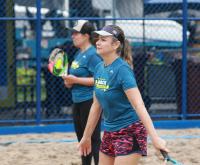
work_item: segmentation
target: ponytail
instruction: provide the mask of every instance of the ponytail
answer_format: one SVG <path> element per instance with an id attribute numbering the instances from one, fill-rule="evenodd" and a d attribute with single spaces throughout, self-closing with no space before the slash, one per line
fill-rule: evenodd
<path id="1" fill-rule="evenodd" d="M 130 45 L 128 40 L 125 37 L 124 31 L 118 26 L 114 25 L 108 25 L 110 30 L 111 28 L 112 30 L 111 34 L 113 35 L 113 39 L 114 43 L 116 41 L 120 41 L 120 45 L 117 49 L 116 51 L 119 56 L 129 64 L 132 69 L 133 69 L 133 62 L 132 53 L 132 49 Z"/>
<path id="2" fill-rule="evenodd" d="M 122 45 L 121 54 L 120 52 L 120 57 L 126 61 L 131 67 L 133 70 L 133 65 L 132 50 L 128 40 L 126 39 L 125 39 L 123 44 Z"/>
<path id="3" fill-rule="evenodd" d="M 121 42 L 121 45 L 118 49 L 117 51 L 121 58 L 127 62 L 133 70 L 133 60 L 131 47 L 128 40 L 126 38 L 122 44 Z"/>

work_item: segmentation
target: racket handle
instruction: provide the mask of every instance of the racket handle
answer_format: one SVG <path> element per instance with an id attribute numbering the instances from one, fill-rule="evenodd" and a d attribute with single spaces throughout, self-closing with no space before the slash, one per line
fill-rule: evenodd
<path id="1" fill-rule="evenodd" d="M 160 150 L 161 153 L 164 158 L 164 160 L 170 160 L 170 158 L 167 152 L 162 150 Z"/>

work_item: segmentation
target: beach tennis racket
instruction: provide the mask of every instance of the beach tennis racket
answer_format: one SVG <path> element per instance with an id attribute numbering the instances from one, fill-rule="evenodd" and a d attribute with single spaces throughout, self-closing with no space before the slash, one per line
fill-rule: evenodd
<path id="1" fill-rule="evenodd" d="M 160 150 L 161 153 L 164 158 L 164 161 L 166 165 L 183 165 L 183 164 L 174 159 L 170 157 L 168 153 L 162 150 Z"/>
<path id="2" fill-rule="evenodd" d="M 59 48 L 54 48 L 49 57 L 48 65 L 48 69 L 50 73 L 54 75 L 59 77 L 66 76 L 68 72 L 68 60 L 67 55 L 63 50 Z"/>

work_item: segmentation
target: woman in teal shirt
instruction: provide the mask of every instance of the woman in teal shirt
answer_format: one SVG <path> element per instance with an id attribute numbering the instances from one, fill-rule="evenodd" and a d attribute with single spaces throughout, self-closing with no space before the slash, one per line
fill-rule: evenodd
<path id="1" fill-rule="evenodd" d="M 79 142 L 81 140 L 87 121 L 90 109 L 92 104 L 94 79 L 93 77 L 94 71 L 96 66 L 101 60 L 100 56 L 96 53 L 96 49 L 91 43 L 91 34 L 94 30 L 94 26 L 89 22 L 85 20 L 79 20 L 77 24 L 73 27 L 72 32 L 72 38 L 74 46 L 80 49 L 76 54 L 72 63 L 69 72 L 69 76 L 63 77 L 64 81 L 66 87 L 71 88 L 72 94 L 72 99 L 74 104 L 73 107 L 73 116 L 75 131 Z M 92 136 L 92 153 L 86 156 L 82 156 L 82 165 L 90 165 L 93 156 L 95 165 L 98 165 L 99 153 L 99 147 L 101 142 L 100 135 L 100 125 L 101 121 L 100 118 Z"/>
<path id="2" fill-rule="evenodd" d="M 167 152 L 166 142 L 157 135 L 151 119 L 146 109 L 139 91 L 137 85 L 132 68 L 132 58 L 128 42 L 125 38 L 124 33 L 118 26 L 113 25 L 109 25 L 104 27 L 101 31 L 95 31 L 98 35 L 98 39 L 96 43 L 97 51 L 103 58 L 103 62 L 99 63 L 95 69 L 94 79 L 95 77 L 95 91 L 93 101 L 85 131 L 82 139 L 79 145 L 80 154 L 85 155 L 90 154 L 91 148 L 91 136 L 99 118 L 102 110 L 103 110 L 104 122 L 105 129 L 100 148 L 100 165 L 120 165 L 124 164 L 129 165 L 138 164 L 140 157 L 147 155 L 147 133 L 148 133 L 156 150 L 163 150 Z"/>

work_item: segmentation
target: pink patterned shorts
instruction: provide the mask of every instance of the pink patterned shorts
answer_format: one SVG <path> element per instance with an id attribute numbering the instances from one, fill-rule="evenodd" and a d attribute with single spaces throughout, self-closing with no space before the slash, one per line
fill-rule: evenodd
<path id="1" fill-rule="evenodd" d="M 145 128 L 143 124 L 139 121 L 125 128 L 123 128 L 118 131 L 110 132 L 104 131 L 104 136 L 103 134 L 102 142 L 100 147 L 100 151 L 105 154 L 114 157 L 124 155 L 126 155 L 136 153 L 143 155 L 141 156 L 146 156 L 147 154 L 147 133 Z"/>

